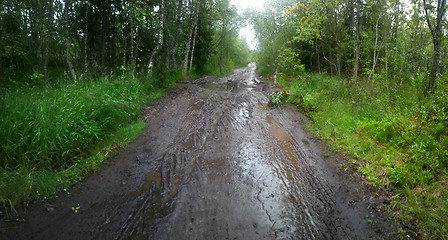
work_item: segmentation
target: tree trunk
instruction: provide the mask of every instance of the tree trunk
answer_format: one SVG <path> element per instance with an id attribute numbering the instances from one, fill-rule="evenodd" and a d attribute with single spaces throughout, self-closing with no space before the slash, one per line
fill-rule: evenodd
<path id="1" fill-rule="evenodd" d="M 434 52 L 433 58 L 432 61 L 432 65 L 430 74 L 430 78 L 428 82 L 426 92 L 429 93 L 433 93 L 435 89 L 435 85 L 437 76 L 440 72 L 441 66 L 440 68 L 441 54 L 441 48 L 442 42 L 440 36 L 441 35 L 440 30 L 438 33 L 434 34 L 433 38 Z"/>
<path id="2" fill-rule="evenodd" d="M 222 39 L 221 38 L 220 49 L 220 73 L 223 73 L 223 53 L 224 49 L 223 51 L 224 47 L 223 45 L 224 41 L 224 35 Z"/>
<path id="3" fill-rule="evenodd" d="M 317 38 L 316 36 L 315 41 L 315 51 L 317 55 L 317 64 L 318 72 L 321 73 L 320 62 L 320 57 L 318 45 Z"/>
<path id="4" fill-rule="evenodd" d="M 167 38 L 170 37 L 168 33 L 164 35 L 168 36 L 166 38 L 166 42 L 165 44 L 167 51 L 165 58 L 165 68 L 166 70 L 170 70 L 171 69 L 170 65 L 172 64 L 170 63 L 171 57 L 171 52 L 173 48 L 173 40 Z"/>
<path id="5" fill-rule="evenodd" d="M 375 69 L 379 53 L 381 49 L 381 45 L 377 51 L 378 39 L 378 27 L 379 21 L 381 17 L 381 14 L 376 21 L 375 30 L 375 41 L 373 57 L 372 68 L 371 72 L 370 72 L 368 80 L 369 82 L 374 80 Z"/>
<path id="6" fill-rule="evenodd" d="M 129 33 L 128 32 L 129 24 L 126 24 L 124 27 L 123 31 L 124 41 L 123 58 L 123 63 L 122 65 L 125 69 L 127 66 L 127 58 L 128 42 L 128 38 L 126 37 Z"/>
<path id="7" fill-rule="evenodd" d="M 133 58 L 131 60 L 131 69 L 132 75 L 134 75 L 135 69 L 140 66 L 138 62 L 138 66 L 137 64 L 137 59 L 139 62 L 141 61 L 139 57 L 138 59 L 138 54 L 139 46 L 141 39 L 141 37 L 138 37 L 138 41 L 133 40 L 133 44 L 135 44 L 135 47 L 133 49 Z M 137 33 L 134 35 L 138 35 Z"/>
<path id="8" fill-rule="evenodd" d="M 173 37 L 171 33 L 170 23 L 172 22 L 171 17 L 172 19 L 173 12 L 176 13 L 175 10 L 173 11 L 170 10 L 174 7 L 171 6 L 169 0 L 165 5 L 165 22 L 166 26 L 164 32 L 165 38 L 165 43 L 164 43 L 166 51 L 164 56 L 165 60 L 164 65 L 164 71 L 166 72 L 170 70 L 170 66 L 171 54 L 173 47 L 174 42 Z"/>
<path id="9" fill-rule="evenodd" d="M 194 56 L 195 44 L 197 32 L 197 24 L 195 27 L 193 41 L 191 55 L 189 68 L 189 72 L 190 74 L 192 70 L 193 56 Z"/>
<path id="10" fill-rule="evenodd" d="M 148 77 L 151 76 L 153 70 L 154 64 L 154 60 L 157 55 L 160 51 L 162 47 L 163 43 L 163 37 L 164 17 L 164 0 L 161 0 L 159 12 L 159 19 L 158 40 L 157 45 L 153 50 L 150 55 L 147 72 Z"/>
<path id="11" fill-rule="evenodd" d="M 428 11 L 428 6 L 425 0 L 423 0 L 425 13 L 428 26 L 432 34 L 433 40 L 433 46 L 434 50 L 430 75 L 430 78 L 425 85 L 425 95 L 427 95 L 434 92 L 437 75 L 440 73 L 441 65 L 440 67 L 441 56 L 441 52 L 442 44 L 441 39 L 443 19 L 446 12 L 446 0 L 437 0 L 437 13 L 436 22 L 435 26 L 432 25 Z"/>
<path id="12" fill-rule="evenodd" d="M 196 4 L 195 15 L 194 23 L 190 26 L 189 31 L 187 37 L 188 37 L 185 51 L 185 55 L 183 63 L 182 77 L 185 78 L 186 76 L 187 69 L 189 56 L 190 49 L 193 32 L 194 27 L 197 25 L 199 13 L 200 4 L 201 0 L 197 0 Z"/>
<path id="13" fill-rule="evenodd" d="M 53 23 L 54 16 L 53 11 L 54 10 L 53 5 L 53 0 L 50 0 L 49 5 L 49 11 L 48 22 L 46 39 L 43 57 L 42 62 L 43 60 L 43 81 L 46 82 L 47 82 L 48 74 L 47 68 L 48 70 L 49 52 L 50 42 L 52 37 Z"/>
<path id="14" fill-rule="evenodd" d="M 387 26 L 384 31 L 385 50 L 385 77 L 386 85 L 387 89 L 389 87 L 388 78 L 388 48 L 387 43 L 388 39 L 388 35 Z"/>
<path id="15" fill-rule="evenodd" d="M 336 57 L 337 74 L 338 77 L 341 77 L 341 60 L 340 62 L 341 49 L 340 44 L 338 38 L 338 33 L 336 29 L 335 39 L 336 39 L 337 50 Z"/>
<path id="16" fill-rule="evenodd" d="M 339 40 L 339 36 L 338 21 L 339 16 L 337 12 L 336 15 L 332 21 L 331 21 L 334 25 L 334 30 L 331 32 L 333 32 L 336 45 L 336 72 L 338 77 L 341 77 L 341 62 L 340 58 L 341 54 L 341 48 Z M 332 29 L 331 25 L 330 24 L 329 28 Z"/>
<path id="17" fill-rule="evenodd" d="M 360 22 L 360 12 L 361 4 L 360 0 L 357 0 L 356 3 L 355 7 L 356 11 L 354 18 L 354 35 L 355 33 L 354 40 L 354 45 L 353 49 L 354 53 L 354 62 L 353 75 L 353 79 L 356 80 L 358 79 L 359 63 L 359 48 Z"/>
<path id="18" fill-rule="evenodd" d="M 71 6 L 71 0 L 65 0 L 64 7 L 64 17 L 63 15 L 65 26 L 64 25 L 65 39 L 65 58 L 68 69 L 70 76 L 75 82 L 77 81 L 75 72 L 70 57 L 70 45 L 71 47 L 70 40 L 69 31 L 70 27 L 69 16 L 68 14 L 70 10 Z"/>
<path id="19" fill-rule="evenodd" d="M 42 61 L 42 47 L 44 43 L 43 40 L 43 27 L 42 20 L 43 16 L 42 9 L 38 1 L 32 1 L 33 4 L 31 5 L 30 16 L 30 22 L 33 27 L 32 28 L 32 33 L 31 31 L 33 42 L 37 43 L 35 55 L 36 56 L 36 60 L 35 65 L 36 63 L 38 67 L 37 71 L 42 74 L 42 66 L 38 65 L 43 62 Z"/>
<path id="20" fill-rule="evenodd" d="M 86 24 L 85 22 L 85 28 L 84 45 L 84 71 L 85 77 L 87 77 L 88 67 L 87 47 L 88 33 L 88 26 L 89 18 L 88 20 L 89 5 L 87 0 L 85 3 L 86 10 L 85 17 Z"/>
<path id="21" fill-rule="evenodd" d="M 180 27 L 181 23 L 182 9 L 182 0 L 179 0 L 178 3 L 177 15 L 177 19 L 176 34 L 173 46 L 172 51 L 170 51 L 169 57 L 172 58 L 173 68 L 177 68 L 176 63 L 176 54 L 178 50 L 178 44 L 180 33 L 181 28 Z"/>
<path id="22" fill-rule="evenodd" d="M 101 39 L 101 50 L 100 69 L 101 75 L 103 75 L 105 70 L 106 60 L 106 45 L 109 39 L 109 20 L 107 8 L 109 7 L 106 1 L 107 0 L 103 0 L 101 5 L 102 11 L 102 29 L 101 34 L 102 32 Z"/>
<path id="23" fill-rule="evenodd" d="M 135 68 L 134 48 L 134 36 L 132 32 L 130 35 L 131 40 L 130 38 L 130 45 L 131 43 L 130 50 L 130 68 L 131 74 L 133 77 Z"/>

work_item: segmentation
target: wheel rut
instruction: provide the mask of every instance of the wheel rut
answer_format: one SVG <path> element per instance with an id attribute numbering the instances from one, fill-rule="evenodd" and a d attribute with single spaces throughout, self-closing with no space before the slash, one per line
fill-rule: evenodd
<path id="1" fill-rule="evenodd" d="M 169 91 L 165 97 L 149 103 L 144 115 L 148 125 L 144 132 L 124 151 L 111 159 L 98 171 L 70 189 L 70 195 L 62 195 L 46 202 L 34 202 L 24 216 L 26 222 L 2 222 L 2 239 L 217 239 L 393 239 L 391 223 L 385 221 L 381 212 L 372 213 L 370 206 L 375 203 L 369 191 L 339 169 L 335 163 L 323 156 L 324 146 L 303 129 L 303 116 L 290 106 L 268 107 L 269 95 L 274 88 L 261 82 L 254 66 L 250 65 L 223 77 L 207 76 L 179 86 Z M 50 203 L 56 211 L 48 212 L 44 207 Z M 77 203 L 80 207 L 78 214 L 70 210 Z"/>

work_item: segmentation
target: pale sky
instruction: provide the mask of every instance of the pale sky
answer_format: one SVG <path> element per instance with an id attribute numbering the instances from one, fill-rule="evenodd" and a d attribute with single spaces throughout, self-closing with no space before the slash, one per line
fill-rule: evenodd
<path id="1" fill-rule="evenodd" d="M 248 8 L 254 9 L 261 10 L 264 8 L 264 1 L 266 0 L 231 0 L 231 4 L 235 5 L 237 8 L 238 13 L 241 14 Z M 256 48 L 257 42 L 255 38 L 255 33 L 252 27 L 253 26 L 246 26 L 248 27 L 241 28 L 239 33 L 240 37 L 244 37 L 248 43 L 251 49 L 253 50 Z"/>

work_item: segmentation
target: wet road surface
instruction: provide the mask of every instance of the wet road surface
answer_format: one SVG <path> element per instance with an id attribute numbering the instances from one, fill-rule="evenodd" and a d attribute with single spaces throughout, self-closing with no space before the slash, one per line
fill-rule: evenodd
<path id="1" fill-rule="evenodd" d="M 268 107 L 269 93 L 274 90 L 260 81 L 254 67 L 239 68 L 222 78 L 207 76 L 179 86 L 169 92 L 166 97 L 149 103 L 144 116 L 148 124 L 143 134 L 124 151 L 108 161 L 100 170 L 69 190 L 70 194 L 62 193 L 57 199 L 34 203 L 22 220 L 2 223 L 2 238 L 10 239 L 392 239 L 390 224 L 382 219 L 381 211 L 374 206 L 371 194 L 323 156 L 322 145 L 303 129 L 304 117 L 290 106 Z M 78 206 L 80 210 L 76 213 L 71 209 Z"/>

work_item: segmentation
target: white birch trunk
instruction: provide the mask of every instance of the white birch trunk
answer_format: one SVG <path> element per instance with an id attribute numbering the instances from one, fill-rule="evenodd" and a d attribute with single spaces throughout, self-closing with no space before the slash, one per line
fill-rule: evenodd
<path id="1" fill-rule="evenodd" d="M 193 41 L 191 55 L 189 69 L 189 73 L 191 73 L 192 69 L 193 55 L 194 57 L 195 44 L 197 32 L 197 24 L 195 27 Z"/>
<path id="2" fill-rule="evenodd" d="M 182 77 L 185 78 L 186 76 L 186 75 L 188 64 L 189 55 L 191 43 L 193 32 L 194 26 L 197 25 L 199 13 L 200 4 L 201 0 L 197 0 L 196 4 L 195 15 L 194 23 L 190 26 L 188 34 L 188 40 L 186 46 L 185 53 L 185 57 L 183 63 Z"/>
<path id="3" fill-rule="evenodd" d="M 148 65 L 147 74 L 149 76 L 151 76 L 153 71 L 154 63 L 155 58 L 160 51 L 163 45 L 163 36 L 164 16 L 164 0 L 161 0 L 160 8 L 159 13 L 159 20 L 158 39 L 157 46 L 155 47 L 151 53 Z"/>

